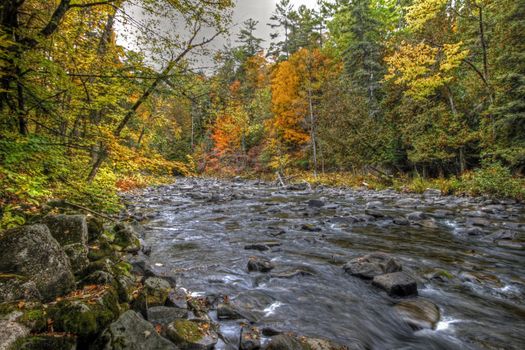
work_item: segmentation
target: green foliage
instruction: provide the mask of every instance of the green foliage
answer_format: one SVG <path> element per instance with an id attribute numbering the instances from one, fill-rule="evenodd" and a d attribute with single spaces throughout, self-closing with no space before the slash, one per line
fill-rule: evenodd
<path id="1" fill-rule="evenodd" d="M 461 188 L 471 195 L 486 195 L 503 198 L 510 198 L 525 199 L 525 180 L 513 177 L 509 169 L 503 166 L 499 163 L 490 163 L 473 172 L 463 175 Z"/>

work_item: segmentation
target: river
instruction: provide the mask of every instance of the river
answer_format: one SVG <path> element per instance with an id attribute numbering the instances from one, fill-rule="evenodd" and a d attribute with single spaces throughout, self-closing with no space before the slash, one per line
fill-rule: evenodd
<path id="1" fill-rule="evenodd" d="M 223 181 L 208 179 L 179 179 L 176 184 L 149 189 L 124 196 L 128 204 L 125 214 L 140 220 L 144 228 L 143 241 L 151 250 L 148 261 L 158 273 L 174 276 L 179 286 L 195 296 L 227 296 L 231 302 L 244 309 L 256 326 L 296 332 L 303 335 L 325 338 L 360 349 L 525 349 L 525 210 L 523 205 L 510 201 L 439 196 L 431 191 L 421 195 L 402 194 L 392 191 L 377 191 L 301 187 L 286 189 L 255 181 Z M 389 253 L 404 264 L 402 269 L 418 280 L 419 297 L 429 300 L 439 307 L 441 317 L 434 329 L 415 330 L 401 320 L 393 307 L 399 300 L 391 297 L 368 282 L 345 273 L 342 267 L 348 260 L 373 252 Z M 226 349 L 238 339 L 239 321 L 219 321 L 225 340 L 216 347 Z M 271 273 L 247 272 L 247 261 L 252 256 L 262 256 L 272 261 L 276 267 Z M 244 249 L 259 242 L 265 251 Z"/>

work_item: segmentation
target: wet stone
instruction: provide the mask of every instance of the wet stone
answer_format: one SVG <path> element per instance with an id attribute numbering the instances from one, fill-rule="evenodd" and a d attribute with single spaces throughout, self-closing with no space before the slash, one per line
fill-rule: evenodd
<path id="1" fill-rule="evenodd" d="M 248 263 L 247 267 L 249 272 L 267 272 L 271 271 L 275 267 L 273 263 L 269 260 L 265 258 L 261 257 L 250 257 Z"/>
<path id="2" fill-rule="evenodd" d="M 261 345 L 261 340 L 260 333 L 258 329 L 254 327 L 244 326 L 241 331 L 240 342 L 239 350 L 253 350 L 260 349 Z"/>
<path id="3" fill-rule="evenodd" d="M 434 329 L 439 321 L 440 319 L 440 312 L 438 307 L 432 302 L 426 299 L 419 298 L 417 299 L 401 301 L 394 306 L 395 310 L 406 323 L 416 330 L 423 329 Z"/>
<path id="4" fill-rule="evenodd" d="M 176 320 L 168 325 L 166 333 L 167 337 L 183 350 L 204 350 L 213 349 L 218 340 L 218 335 L 212 328 L 211 324 L 207 322 L 202 322 L 194 320 Z"/>
<path id="5" fill-rule="evenodd" d="M 150 277 L 145 280 L 144 286 L 144 291 L 148 307 L 157 306 L 164 306 L 168 298 L 169 294 L 172 289 L 170 283 L 162 278 L 154 277 Z"/>
<path id="6" fill-rule="evenodd" d="M 395 259 L 388 254 L 380 253 L 375 253 L 367 255 L 352 260 L 343 266 L 344 270 L 351 275 L 365 279 L 372 279 L 376 276 L 388 273 L 400 271 L 402 270 L 401 264 Z"/>
<path id="7" fill-rule="evenodd" d="M 374 277 L 372 284 L 384 290 L 391 296 L 400 297 L 404 297 L 408 296 L 417 295 L 417 284 L 415 280 L 404 272 L 395 272 Z"/>
<path id="8" fill-rule="evenodd" d="M 220 319 L 227 319 L 234 320 L 243 318 L 243 316 L 239 313 L 235 307 L 229 304 L 225 303 L 219 303 L 217 307 L 217 317 Z"/>

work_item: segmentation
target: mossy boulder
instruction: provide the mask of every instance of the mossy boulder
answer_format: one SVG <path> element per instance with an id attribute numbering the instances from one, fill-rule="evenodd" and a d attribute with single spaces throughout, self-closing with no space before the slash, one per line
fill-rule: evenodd
<path id="1" fill-rule="evenodd" d="M 140 350 L 144 349 L 167 350 L 175 350 L 179 349 L 175 344 L 157 334 L 155 328 L 138 314 L 130 310 L 122 314 L 117 321 L 111 324 L 96 341 L 94 348 L 100 349 L 123 350 Z"/>
<path id="2" fill-rule="evenodd" d="M 34 282 L 36 288 L 44 300 L 51 300 L 60 295 L 66 294 L 74 288 L 75 283 L 69 259 L 57 241 L 50 233 L 49 229 L 44 225 L 33 225 L 31 226 L 24 226 L 0 233 L 0 271 L 6 274 L 10 274 L 22 276 L 28 281 Z"/>
<path id="3" fill-rule="evenodd" d="M 176 320 L 168 325 L 166 332 L 167 337 L 183 350 L 202 350 L 213 349 L 218 340 L 218 335 L 212 328 L 211 324 L 207 322 L 203 322 L 196 320 Z"/>
<path id="4" fill-rule="evenodd" d="M 88 230 L 86 218 L 84 215 L 50 215 L 45 217 L 43 221 L 50 231 L 53 237 L 63 246 L 71 244 L 77 244 L 77 243 L 85 245 L 87 244 Z"/>
<path id="5" fill-rule="evenodd" d="M 77 341 L 76 337 L 71 335 L 35 335 L 33 336 L 29 336 L 19 339 L 15 343 L 11 348 L 13 350 L 76 350 Z"/>
<path id="6" fill-rule="evenodd" d="M 39 300 L 41 296 L 34 281 L 29 280 L 23 276 L 16 275 L 12 274 L 0 274 L 0 302 L 20 300 Z"/>
<path id="7" fill-rule="evenodd" d="M 88 341 L 93 339 L 99 334 L 111 323 L 118 318 L 120 311 L 117 294 L 113 288 L 106 286 L 90 286 L 81 291 L 80 297 L 74 297 L 65 299 L 50 308 L 48 312 L 49 317 L 53 320 L 55 331 L 71 333 L 77 335 L 81 341 Z"/>
<path id="8" fill-rule="evenodd" d="M 135 231 L 132 226 L 123 223 L 119 223 L 115 225 L 114 230 L 115 235 L 114 236 L 113 244 L 122 248 L 125 252 L 129 252 L 133 253 L 139 251 L 141 246 L 140 241 Z"/>
<path id="9" fill-rule="evenodd" d="M 88 254 L 88 250 L 86 245 L 79 243 L 70 244 L 63 247 L 65 252 L 69 258 L 73 273 L 76 275 L 82 274 L 84 270 L 88 267 L 89 263 Z"/>
<path id="10" fill-rule="evenodd" d="M 100 237 L 97 241 L 91 243 L 89 247 L 88 257 L 90 261 L 96 261 L 104 258 L 108 258 L 112 259 L 116 257 L 116 253 L 108 239 L 105 237 Z"/>
<path id="11" fill-rule="evenodd" d="M 104 232 L 104 224 L 103 220 L 93 216 L 88 216 L 86 219 L 87 223 L 88 237 L 88 242 L 92 242 L 100 238 Z"/>
<path id="12" fill-rule="evenodd" d="M 148 307 L 159 306 L 165 305 L 169 295 L 172 289 L 170 283 L 165 280 L 161 278 L 155 277 L 148 277 L 144 283 L 144 288 L 143 293 L 145 294 Z"/>

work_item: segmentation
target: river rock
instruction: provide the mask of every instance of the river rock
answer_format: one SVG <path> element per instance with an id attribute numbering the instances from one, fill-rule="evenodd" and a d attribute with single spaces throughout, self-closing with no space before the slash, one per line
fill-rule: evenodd
<path id="1" fill-rule="evenodd" d="M 417 212 L 413 212 L 406 215 L 408 216 L 406 216 L 409 221 L 419 221 L 423 220 L 427 218 L 427 215 L 424 213 L 420 211 L 415 211 Z"/>
<path id="2" fill-rule="evenodd" d="M 321 200 L 316 199 L 312 199 L 307 202 L 307 203 L 309 207 L 316 208 L 321 208 L 325 206 L 325 202 L 324 202 Z"/>
<path id="3" fill-rule="evenodd" d="M 395 305 L 394 308 L 401 318 L 415 330 L 424 329 L 434 329 L 439 321 L 440 319 L 440 309 L 433 303 L 427 299 L 417 298 L 419 299 L 405 300 L 400 302 Z"/>
<path id="4" fill-rule="evenodd" d="M 259 330 L 257 328 L 248 326 L 244 326 L 241 330 L 240 340 L 240 344 L 239 349 L 242 350 L 255 350 L 260 349 L 261 345 L 261 339 Z"/>
<path id="5" fill-rule="evenodd" d="M 173 307 L 159 306 L 148 308 L 147 313 L 147 320 L 151 323 L 155 325 L 167 326 L 169 324 L 178 319 L 185 319 L 188 315 L 188 309 L 181 309 Z"/>
<path id="6" fill-rule="evenodd" d="M 345 271 L 353 276 L 356 276 L 365 279 L 372 279 L 376 276 L 388 273 L 402 271 L 402 265 L 395 259 L 389 255 L 384 253 L 373 253 L 352 260 L 343 266 Z"/>
<path id="7" fill-rule="evenodd" d="M 44 217 L 44 223 L 49 229 L 52 236 L 63 246 L 71 244 L 78 244 L 87 245 L 88 229 L 86 218 L 84 215 L 52 215 Z"/>
<path id="8" fill-rule="evenodd" d="M 179 349 L 176 345 L 159 335 L 156 331 L 153 325 L 144 320 L 140 315 L 133 311 L 129 310 L 121 315 L 116 322 L 112 323 L 96 341 L 97 348 L 109 350 L 140 350 L 144 349 L 167 350 L 175 350 Z"/>
<path id="9" fill-rule="evenodd" d="M 301 337 L 291 334 L 281 334 L 272 338 L 270 342 L 266 345 L 265 350 L 345 350 L 350 349 L 346 346 L 340 345 L 324 339 L 311 338 L 305 337 Z"/>
<path id="10" fill-rule="evenodd" d="M 148 277 L 144 283 L 144 291 L 148 307 L 159 306 L 165 305 L 169 295 L 172 289 L 170 283 L 162 278 L 154 277 Z"/>
<path id="11" fill-rule="evenodd" d="M 229 304 L 225 303 L 219 303 L 217 307 L 217 317 L 220 319 L 227 319 L 234 320 L 243 318 L 243 316 L 237 311 L 235 307 Z"/>
<path id="12" fill-rule="evenodd" d="M 249 273 L 250 272 L 268 272 L 272 270 L 275 267 L 273 263 L 269 260 L 265 258 L 261 257 L 256 257 L 254 256 L 249 258 L 248 265 L 247 265 Z"/>
<path id="13" fill-rule="evenodd" d="M 415 280 L 404 272 L 394 272 L 382 275 L 374 276 L 372 284 L 386 291 L 390 296 L 403 297 L 414 295 L 417 295 L 417 284 Z"/>
<path id="14" fill-rule="evenodd" d="M 181 350 L 204 350 L 213 349 L 218 340 L 218 335 L 212 328 L 211 324 L 207 322 L 202 322 L 195 320 L 176 320 L 168 325 L 166 334 L 167 334 L 168 339 L 172 340 Z"/>
<path id="15" fill-rule="evenodd" d="M 34 225 L 32 226 L 25 226 L 10 230 L 7 230 L 0 234 L 0 272 L 11 274 L 18 275 L 27 280 L 33 282 L 43 299 L 50 300 L 57 296 L 62 295 L 72 290 L 75 284 L 73 275 L 68 257 L 61 248 L 58 242 L 53 237 L 46 226 L 42 225 Z"/>

